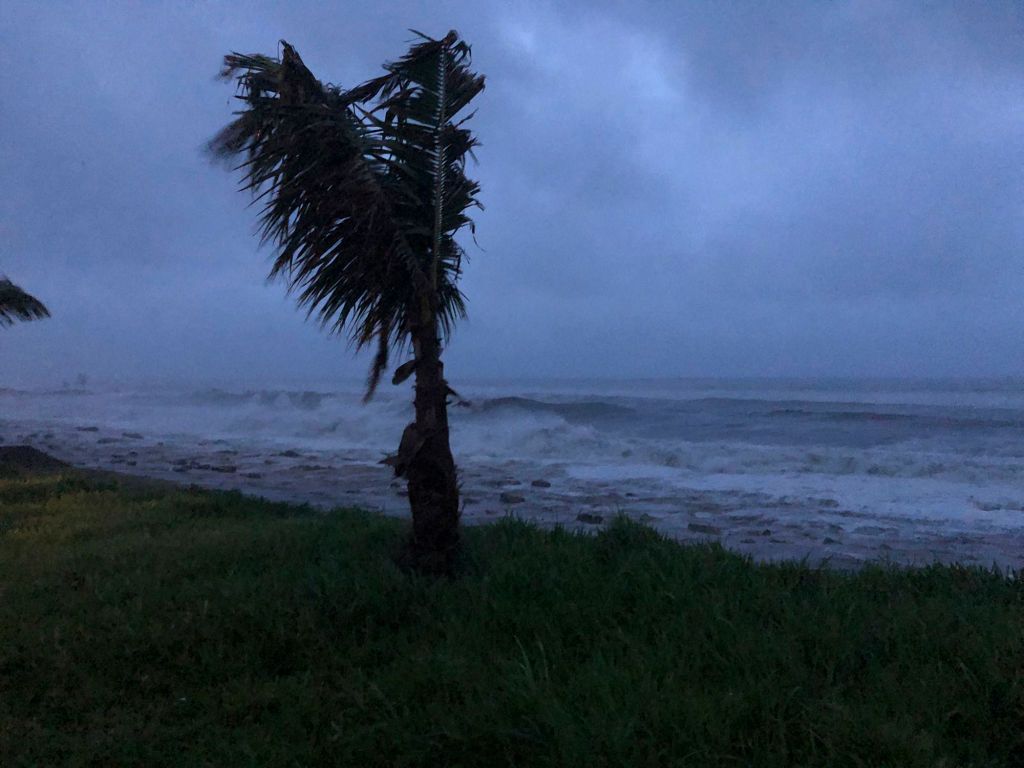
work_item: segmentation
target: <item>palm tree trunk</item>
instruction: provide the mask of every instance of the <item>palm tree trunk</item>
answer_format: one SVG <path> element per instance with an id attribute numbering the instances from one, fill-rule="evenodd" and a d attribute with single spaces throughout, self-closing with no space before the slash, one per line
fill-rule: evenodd
<path id="1" fill-rule="evenodd" d="M 440 359 L 440 345 L 435 321 L 413 332 L 413 344 L 417 362 L 414 405 L 416 422 L 412 425 L 416 444 L 409 459 L 406 471 L 413 526 L 410 549 L 413 565 L 420 571 L 446 575 L 452 571 L 459 544 L 459 498 L 455 466 L 450 446 L 447 407 L 448 387 L 443 374 L 443 364 Z"/>

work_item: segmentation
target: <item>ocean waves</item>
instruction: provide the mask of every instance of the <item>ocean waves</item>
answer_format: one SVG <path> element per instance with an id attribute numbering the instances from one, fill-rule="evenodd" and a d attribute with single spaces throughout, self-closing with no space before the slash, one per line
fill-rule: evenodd
<path id="1" fill-rule="evenodd" d="M 565 476 L 582 485 L 572 492 L 583 498 L 596 486 L 623 494 L 756 493 L 778 498 L 806 498 L 809 509 L 825 497 L 847 508 L 885 510 L 886 514 L 965 516 L 996 509 L 1021 517 L 1024 506 L 1024 402 L 1016 389 L 987 387 L 976 394 L 961 385 L 920 392 L 907 388 L 878 391 L 827 388 L 766 388 L 761 392 L 717 382 L 701 388 L 689 384 L 674 393 L 666 381 L 649 386 L 560 385 L 527 387 L 510 383 L 458 387 L 469 403 L 451 408 L 452 443 L 458 463 L 468 475 L 514 471 L 526 478 Z M 371 465 L 394 448 L 405 425 L 412 419 L 411 388 L 386 389 L 364 406 L 359 385 L 346 388 L 312 387 L 131 388 L 65 392 L 0 392 L 3 418 L 14 433 L 63 427 L 66 433 L 94 425 L 113 433 L 136 432 L 161 445 L 200 445 L 219 440 L 252 452 L 299 451 L 309 464 L 324 464 L 331 455 Z"/>

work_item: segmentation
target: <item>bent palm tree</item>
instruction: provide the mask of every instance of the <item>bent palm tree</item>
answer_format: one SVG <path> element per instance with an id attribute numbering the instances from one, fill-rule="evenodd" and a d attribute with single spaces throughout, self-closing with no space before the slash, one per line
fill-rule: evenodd
<path id="1" fill-rule="evenodd" d="M 346 332 L 358 348 L 376 345 L 365 398 L 370 399 L 393 352 L 411 348 L 414 357 L 394 371 L 395 385 L 415 374 L 415 420 L 403 432 L 398 453 L 385 461 L 407 479 L 413 520 L 410 554 L 419 569 L 436 572 L 450 571 L 458 545 L 459 504 L 455 468 L 449 443 L 447 397 L 450 391 L 444 378 L 441 352 L 456 320 L 465 316 L 464 298 L 457 285 L 464 253 L 454 235 L 472 222 L 466 212 L 477 203 L 478 184 L 465 175 L 465 162 L 477 142 L 456 117 L 484 87 L 484 78 L 470 71 L 470 47 L 453 31 L 439 41 L 422 35 L 402 59 L 385 65 L 385 74 L 349 90 L 318 81 L 291 46 L 283 41 L 281 59 L 234 53 L 226 56 L 222 77 L 236 80 L 244 110 L 210 142 L 214 155 L 242 158 L 243 187 L 263 202 L 260 236 L 277 250 L 270 277 L 282 277 L 307 311 L 333 332 Z"/>
<path id="2" fill-rule="evenodd" d="M 7 277 L 0 277 L 0 326 L 10 326 L 16 321 L 28 321 L 50 317 L 49 311 L 40 301 L 13 283 Z"/>

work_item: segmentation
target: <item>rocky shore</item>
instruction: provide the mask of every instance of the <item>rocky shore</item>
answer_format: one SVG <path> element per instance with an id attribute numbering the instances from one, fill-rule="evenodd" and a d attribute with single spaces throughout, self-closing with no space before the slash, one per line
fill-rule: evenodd
<path id="1" fill-rule="evenodd" d="M 679 540 L 710 540 L 760 561 L 795 559 L 847 569 L 875 559 L 911 565 L 952 562 L 1017 569 L 1024 567 L 1024 512 L 1016 524 L 957 525 L 945 520 L 876 515 L 862 510 L 845 509 L 832 498 L 792 498 L 742 490 L 713 490 L 679 487 L 667 491 L 664 483 L 631 478 L 626 492 L 615 481 L 581 477 L 569 463 L 551 462 L 542 466 L 512 460 L 492 463 L 465 462 L 460 466 L 465 524 L 479 524 L 510 515 L 543 525 L 593 531 L 621 513 Z M 307 503 L 317 507 L 360 506 L 398 517 L 408 515 L 404 485 L 373 457 L 356 450 L 325 450 L 224 440 L 173 441 L 89 424 L 35 431 L 29 426 L 5 424 L 0 434 L 6 443 L 29 445 L 75 467 L 104 470 L 218 489 L 228 489 L 276 500 Z"/>

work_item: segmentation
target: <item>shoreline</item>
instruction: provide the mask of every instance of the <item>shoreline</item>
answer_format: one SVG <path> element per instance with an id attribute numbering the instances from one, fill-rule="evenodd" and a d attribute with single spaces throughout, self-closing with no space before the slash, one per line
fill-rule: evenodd
<path id="1" fill-rule="evenodd" d="M 460 467 L 464 524 L 478 525 L 513 516 L 548 529 L 559 526 L 572 530 L 596 531 L 621 514 L 681 543 L 712 542 L 759 562 L 800 561 L 839 570 L 854 570 L 871 563 L 921 567 L 936 563 L 1024 570 L 1024 529 L 983 525 L 957 529 L 947 521 L 879 515 L 841 508 L 833 499 L 817 499 L 818 508 L 810 510 L 805 501 L 774 497 L 755 491 L 725 490 L 712 494 L 704 490 L 682 488 L 671 494 L 633 481 L 624 493 L 611 482 L 581 484 L 552 466 L 542 477 L 534 477 L 537 468 L 509 461 L 495 467 L 469 463 Z M 390 469 L 341 451 L 298 450 L 222 439 L 200 440 L 190 446 L 152 440 L 139 433 L 90 426 L 66 428 L 60 436 L 53 430 L 19 435 L 20 442 L 52 455 L 76 469 L 181 486 L 192 485 L 212 490 L 229 490 L 274 501 L 308 504 L 319 509 L 358 507 L 391 517 L 409 518 L 404 482 L 393 478 Z"/>

